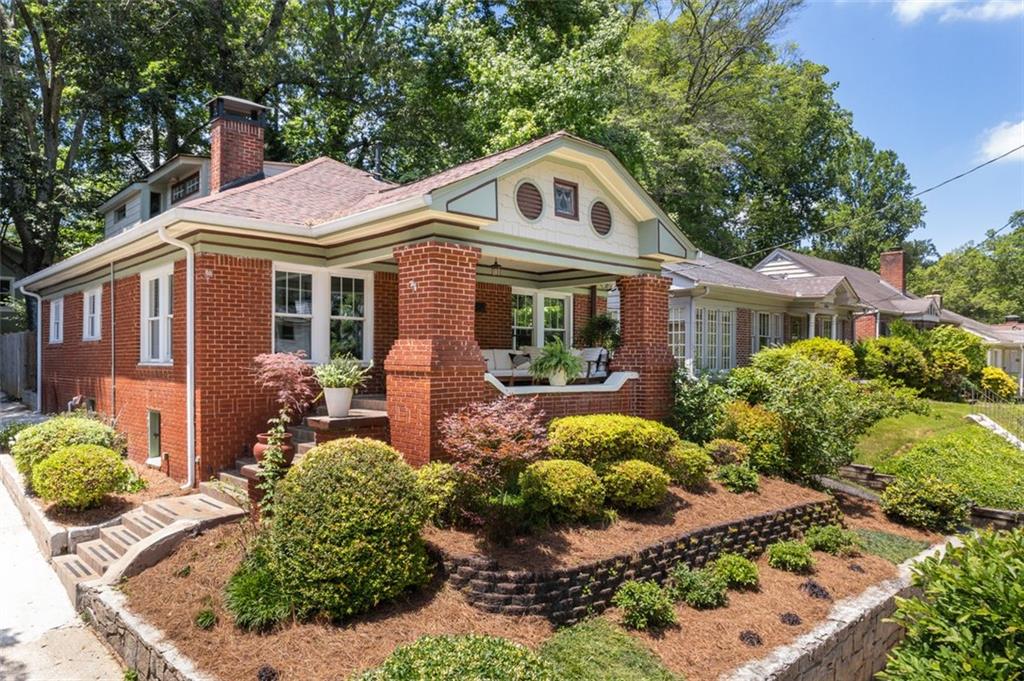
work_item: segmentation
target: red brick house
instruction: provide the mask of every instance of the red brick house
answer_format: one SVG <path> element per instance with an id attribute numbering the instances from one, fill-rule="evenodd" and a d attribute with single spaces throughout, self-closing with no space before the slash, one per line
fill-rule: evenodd
<path id="1" fill-rule="evenodd" d="M 557 133 L 405 185 L 394 185 L 326 157 L 293 167 L 263 161 L 262 106 L 224 96 L 211 101 L 211 156 L 177 158 L 106 202 L 108 238 L 89 249 L 15 283 L 41 302 L 40 391 L 43 411 L 57 411 L 80 395 L 102 413 L 113 415 L 128 438 L 130 457 L 157 463 L 188 484 L 212 476 L 246 453 L 273 409 L 251 384 L 251 360 L 259 352 L 304 350 L 315 362 L 345 351 L 375 365 L 367 390 L 382 407 L 391 442 L 417 465 L 437 454 L 436 422 L 445 412 L 472 401 L 505 394 L 537 394 L 548 415 L 619 411 L 657 418 L 666 416 L 673 360 L 667 342 L 668 283 L 660 268 L 694 252 L 688 240 L 607 149 L 565 133 Z M 506 387 L 488 372 L 488 362 L 522 345 L 540 345 L 556 336 L 570 343 L 588 318 L 604 308 L 607 291 L 615 286 L 620 299 L 622 343 L 602 384 Z"/>

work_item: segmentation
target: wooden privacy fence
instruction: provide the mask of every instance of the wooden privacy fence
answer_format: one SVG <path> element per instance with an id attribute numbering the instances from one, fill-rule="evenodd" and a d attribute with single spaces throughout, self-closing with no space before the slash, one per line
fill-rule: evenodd
<path id="1" fill-rule="evenodd" d="M 35 388 L 35 332 L 25 331 L 0 335 L 0 389 L 8 395 L 21 400 L 26 391 L 32 392 Z"/>

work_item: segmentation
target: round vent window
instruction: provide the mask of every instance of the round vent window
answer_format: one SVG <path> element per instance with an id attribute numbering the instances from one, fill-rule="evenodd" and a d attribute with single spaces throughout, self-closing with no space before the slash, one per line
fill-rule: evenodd
<path id="1" fill-rule="evenodd" d="M 516 201 L 519 212 L 528 220 L 535 220 L 540 217 L 543 209 L 543 198 L 538 188 L 532 182 L 524 182 L 516 189 Z"/>
<path id="2" fill-rule="evenodd" d="M 611 231 L 612 221 L 610 210 L 604 202 L 600 201 L 596 201 L 591 208 L 591 223 L 595 231 L 602 236 L 606 236 Z"/>

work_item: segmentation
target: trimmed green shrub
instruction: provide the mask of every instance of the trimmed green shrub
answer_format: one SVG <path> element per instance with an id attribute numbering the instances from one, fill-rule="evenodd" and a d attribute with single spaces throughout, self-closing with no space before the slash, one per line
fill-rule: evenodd
<path id="1" fill-rule="evenodd" d="M 520 475 L 519 482 L 522 497 L 530 512 L 539 517 L 564 522 L 571 522 L 592 518 L 598 515 L 604 500 L 606 491 L 594 470 L 582 463 L 573 460 L 551 459 L 533 463 Z"/>
<path id="2" fill-rule="evenodd" d="M 750 456 L 750 448 L 744 443 L 734 440 L 719 438 L 706 443 L 704 447 L 705 451 L 709 454 L 714 463 L 718 465 L 739 464 L 745 463 Z"/>
<path id="3" fill-rule="evenodd" d="M 225 587 L 225 605 L 237 626 L 244 629 L 254 631 L 266 631 L 292 616 L 292 601 L 285 593 L 271 569 L 269 561 L 271 557 L 258 540 L 254 548 L 230 577 Z"/>
<path id="4" fill-rule="evenodd" d="M 0 451 L 9 451 L 13 444 L 13 441 L 21 431 L 28 429 L 35 424 L 30 421 L 12 421 L 0 427 Z"/>
<path id="5" fill-rule="evenodd" d="M 454 466 L 448 463 L 434 461 L 420 467 L 416 472 L 416 481 L 418 489 L 426 510 L 427 519 L 437 527 L 446 527 L 452 525 L 457 519 L 459 513 L 460 477 Z"/>
<path id="6" fill-rule="evenodd" d="M 730 464 L 729 465 L 721 466 L 716 473 L 715 479 L 731 492 L 738 494 L 746 492 L 758 492 L 760 480 L 758 473 L 746 465 Z"/>
<path id="7" fill-rule="evenodd" d="M 710 569 L 698 570 L 693 570 L 684 563 L 680 562 L 674 565 L 670 573 L 670 595 L 674 600 L 683 602 L 696 609 L 712 609 L 725 606 L 728 602 L 727 583 L 723 576 Z"/>
<path id="8" fill-rule="evenodd" d="M 926 440 L 880 463 L 877 470 L 913 482 L 930 476 L 941 481 L 958 485 L 973 502 L 982 506 L 1014 510 L 1024 510 L 1024 453 L 997 435 L 979 427 L 970 427 Z"/>
<path id="9" fill-rule="evenodd" d="M 119 454 L 102 446 L 85 444 L 69 446 L 58 450 L 44 459 L 35 463 L 32 470 L 32 485 L 34 492 L 46 501 L 71 510 L 83 510 L 100 504 L 107 494 L 128 491 L 135 477 L 134 472 L 121 458 Z"/>
<path id="10" fill-rule="evenodd" d="M 675 375 L 673 385 L 673 403 L 671 417 L 672 426 L 684 440 L 701 444 L 713 438 L 723 416 L 722 409 L 729 398 L 722 386 L 713 383 L 705 376 L 694 378 L 684 369 L 679 369 Z"/>
<path id="11" fill-rule="evenodd" d="M 1004 400 L 1012 399 L 1017 393 L 1017 385 L 1013 378 L 1002 369 L 997 367 L 987 366 L 983 368 L 980 382 L 983 389 L 995 397 Z"/>
<path id="12" fill-rule="evenodd" d="M 568 681 L 582 681 L 592 679 L 607 681 L 681 681 L 679 677 L 667 670 L 658 657 L 633 637 L 608 619 L 601 617 L 592 617 L 570 627 L 561 628 L 541 646 L 539 653 L 542 659 L 552 667 L 557 679 Z"/>
<path id="13" fill-rule="evenodd" d="M 622 610 L 624 623 L 627 627 L 639 630 L 662 628 L 676 623 L 677 619 L 672 600 L 667 592 L 654 582 L 630 580 L 623 583 L 616 592 L 612 601 L 615 606 Z"/>
<path id="14" fill-rule="evenodd" d="M 673 482 L 691 490 L 697 490 L 706 486 L 713 467 L 712 458 L 698 445 L 688 442 L 681 442 L 670 449 L 665 458 L 663 468 Z"/>
<path id="15" fill-rule="evenodd" d="M 961 681 L 980 679 L 995 681 L 1012 681 L 1020 679 L 1024 670 L 1024 609 L 1024 530 L 1019 528 L 1009 532 L 984 532 L 963 537 L 963 546 L 949 547 L 943 556 L 930 558 L 913 567 L 913 583 L 924 590 L 923 598 L 898 599 L 893 620 L 907 630 L 904 639 L 889 655 L 887 667 L 878 677 L 890 681 L 918 680 Z"/>
<path id="16" fill-rule="evenodd" d="M 980 337 L 962 328 L 949 325 L 942 325 L 929 330 L 926 335 L 927 345 L 927 355 L 933 355 L 937 353 L 948 353 L 958 355 L 966 359 L 967 363 L 964 374 L 968 379 L 973 381 L 979 379 L 982 371 L 986 364 L 987 351 Z"/>
<path id="17" fill-rule="evenodd" d="M 507 544 L 513 537 L 533 531 L 539 519 L 547 522 L 548 518 L 541 516 L 529 506 L 521 493 L 501 492 L 482 499 L 478 504 L 482 517 L 485 532 L 492 541 L 501 544 Z"/>
<path id="18" fill-rule="evenodd" d="M 857 537 L 853 532 L 846 530 L 838 525 L 815 526 L 810 528 L 804 533 L 804 542 L 810 549 L 836 555 L 847 555 L 855 551 L 857 544 Z"/>
<path id="19" fill-rule="evenodd" d="M 846 344 L 840 341 L 822 337 L 813 338 L 796 341 L 788 346 L 793 352 L 832 366 L 845 376 L 853 376 L 856 371 L 856 358 L 853 350 Z"/>
<path id="20" fill-rule="evenodd" d="M 425 521 L 424 507 L 417 487 L 415 473 L 396 450 L 377 440 L 358 438 L 346 438 L 325 442 L 312 449 L 279 483 L 268 548 L 271 555 L 269 565 L 282 589 L 292 602 L 297 616 L 304 619 L 322 614 L 339 621 L 394 598 L 408 588 L 423 584 L 429 578 L 429 562 L 420 532 Z"/>
<path id="21" fill-rule="evenodd" d="M 916 527 L 944 532 L 954 531 L 965 522 L 972 505 L 971 501 L 959 484 L 944 482 L 932 475 L 918 478 L 898 478 L 883 491 L 880 500 L 881 509 L 893 519 Z"/>
<path id="22" fill-rule="evenodd" d="M 726 387 L 726 391 L 732 399 L 754 405 L 763 404 L 771 393 L 771 376 L 763 370 L 748 366 L 734 368 L 728 375 Z"/>
<path id="23" fill-rule="evenodd" d="M 639 460 L 628 460 L 610 466 L 602 479 L 609 504 L 616 508 L 645 510 L 654 508 L 664 503 L 670 479 L 668 475 L 658 466 Z"/>
<path id="24" fill-rule="evenodd" d="M 759 584 L 759 574 L 757 566 L 754 562 L 743 556 L 733 553 L 726 553 L 719 556 L 711 565 L 711 570 L 723 580 L 729 588 L 738 589 L 756 589 Z"/>
<path id="25" fill-rule="evenodd" d="M 807 573 L 813 570 L 814 562 L 810 547 L 799 541 L 784 541 L 769 545 L 767 552 L 769 565 L 774 568 L 796 573 Z"/>
<path id="26" fill-rule="evenodd" d="M 788 463 L 785 453 L 785 438 L 781 416 L 759 405 L 753 406 L 742 401 L 733 401 L 724 406 L 725 415 L 717 432 L 717 438 L 735 440 L 749 447 L 748 465 L 759 471 L 770 474 L 780 474 L 787 471 Z"/>
<path id="27" fill-rule="evenodd" d="M 554 681 L 554 675 L 546 663 L 526 647 L 502 638 L 478 635 L 442 635 L 438 636 L 423 636 L 412 643 L 398 648 L 376 669 L 366 672 L 359 678 L 363 681 L 459 681 L 465 679 L 484 681 Z"/>
<path id="28" fill-rule="evenodd" d="M 670 428 L 658 422 L 637 417 L 617 414 L 596 414 L 592 415 L 571 416 L 554 419 L 548 428 L 549 452 L 553 458 L 576 460 L 591 466 L 600 474 L 612 464 L 629 459 L 637 459 L 661 466 L 669 449 L 680 441 L 678 435 Z"/>
<path id="29" fill-rule="evenodd" d="M 899 337 L 889 336 L 860 342 L 854 347 L 854 352 L 857 357 L 857 372 L 861 378 L 885 378 L 912 387 L 923 387 L 927 377 L 927 364 L 924 354 L 910 341 Z"/>
<path id="30" fill-rule="evenodd" d="M 84 444 L 101 446 L 119 452 L 123 451 L 123 441 L 114 429 L 95 419 L 75 414 L 61 414 L 25 429 L 20 432 L 11 450 L 17 467 L 21 474 L 31 481 L 33 467 L 56 451 L 71 445 Z"/>

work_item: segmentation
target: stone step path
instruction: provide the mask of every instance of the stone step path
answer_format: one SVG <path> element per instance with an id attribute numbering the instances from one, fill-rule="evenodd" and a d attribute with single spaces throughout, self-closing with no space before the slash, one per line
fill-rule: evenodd
<path id="1" fill-rule="evenodd" d="M 80 543 L 75 548 L 75 553 L 56 557 L 52 561 L 55 571 L 74 603 L 78 585 L 83 582 L 100 579 L 112 565 L 127 554 L 140 551 L 147 543 L 147 538 L 163 530 L 178 520 L 196 520 L 203 526 L 210 526 L 240 517 L 245 513 L 239 505 L 202 493 L 163 498 L 147 501 L 142 506 L 122 515 L 119 523 L 102 528 L 98 538 Z"/>

